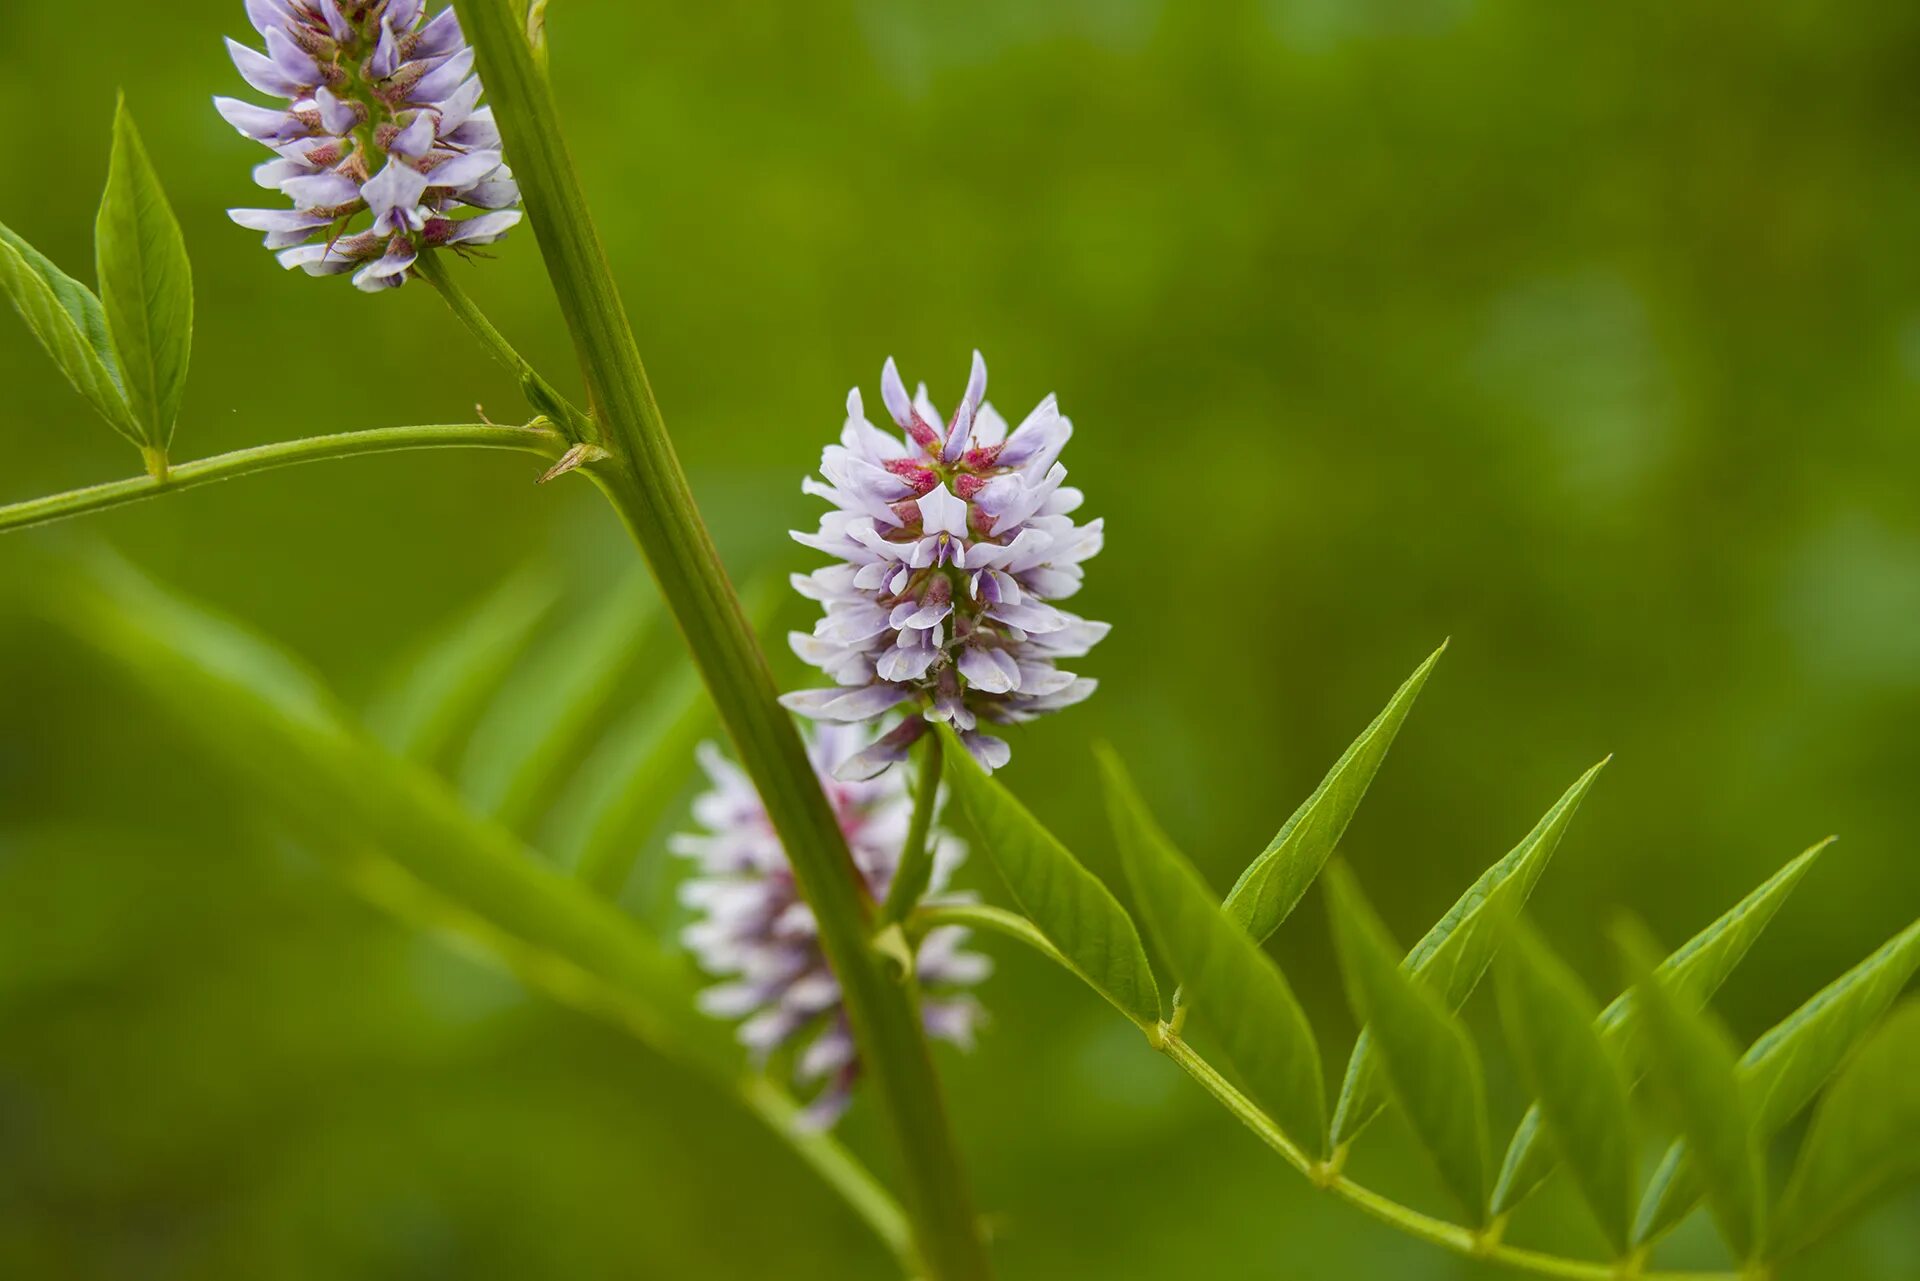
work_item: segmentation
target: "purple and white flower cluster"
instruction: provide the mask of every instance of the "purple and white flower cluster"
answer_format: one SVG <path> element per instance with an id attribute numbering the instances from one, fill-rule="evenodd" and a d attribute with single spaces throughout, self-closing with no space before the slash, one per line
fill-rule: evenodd
<path id="1" fill-rule="evenodd" d="M 839 987 L 820 946 L 813 914 L 797 893 L 789 861 L 748 775 L 708 743 L 699 755 L 712 787 L 694 800 L 693 815 L 704 832 L 674 836 L 670 848 L 698 864 L 697 874 L 681 884 L 681 900 L 698 914 L 681 936 L 703 970 L 726 980 L 700 993 L 700 1007 L 715 1018 L 743 1019 L 737 1036 L 762 1062 L 782 1046 L 796 1046 L 793 1073 L 798 1086 L 819 1091 L 803 1113 L 803 1122 L 820 1129 L 833 1124 L 848 1104 L 860 1068 Z M 904 770 L 873 780 L 846 782 L 830 777 L 830 766 L 860 745 L 864 733 L 854 725 L 823 725 L 808 749 L 860 874 L 876 900 L 884 900 L 908 834 L 913 806 Z M 954 925 L 928 930 L 914 954 L 923 1022 L 928 1035 L 968 1048 L 983 1010 L 964 990 L 984 979 L 992 968 L 986 957 L 961 950 L 969 931 Z M 928 837 L 934 860 L 927 901 L 936 899 L 967 852 L 964 843 L 935 827 Z"/>
<path id="2" fill-rule="evenodd" d="M 226 96 L 214 99 L 220 114 L 244 135 L 270 147 L 278 157 L 255 168 L 254 181 L 291 199 L 293 209 L 234 209 L 228 215 L 241 226 L 261 232 L 283 266 L 322 276 L 352 271 L 354 284 L 368 292 L 397 287 L 407 280 L 419 253 L 437 247 L 473 248 L 495 242 L 520 220 L 518 189 L 502 159 L 501 140 L 489 108 L 478 105 L 482 88 L 453 9 L 444 9 L 428 22 L 424 0 L 246 0 L 247 15 L 265 43 L 265 53 L 229 39 L 226 44 L 242 77 L 256 90 L 288 101 L 289 106 L 264 107 Z M 461 209 L 488 211 L 463 218 Z"/>
<path id="3" fill-rule="evenodd" d="M 979 731 L 980 721 L 1013 725 L 1087 698 L 1096 682 L 1057 668 L 1056 660 L 1086 655 L 1110 628 L 1059 609 L 1054 603 L 1081 588 L 1083 562 L 1102 548 L 1102 520 L 1077 525 L 1069 515 L 1083 503 L 1082 491 L 1064 485 L 1066 470 L 1057 460 L 1072 430 L 1050 394 L 1013 430 L 984 398 L 988 371 L 977 351 L 964 395 L 945 427 L 922 386 L 911 399 L 891 358 L 882 369 L 882 399 L 905 440 L 868 422 L 858 388 L 850 392 L 841 442 L 824 450 L 820 482 L 808 477 L 802 489 L 832 502 L 816 533 L 793 532 L 793 538 L 842 561 L 793 580 L 799 592 L 822 603 L 825 613 L 811 634 L 792 634 L 794 652 L 835 679 L 837 687 L 788 693 L 787 707 L 825 722 L 866 722 L 903 708 L 909 715 L 897 727 L 837 766 L 841 778 L 867 778 L 903 758 L 931 721 L 949 723 L 985 769 L 994 770 L 1011 756 L 1006 741 Z"/>

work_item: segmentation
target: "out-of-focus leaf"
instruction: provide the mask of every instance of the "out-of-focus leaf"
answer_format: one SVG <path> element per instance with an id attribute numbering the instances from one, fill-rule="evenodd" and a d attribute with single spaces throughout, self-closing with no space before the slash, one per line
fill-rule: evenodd
<path id="1" fill-rule="evenodd" d="M 531 571 L 509 578 L 476 605 L 460 613 L 392 677 L 368 708 L 367 723 L 379 739 L 396 754 L 431 764 L 468 723 L 517 658 L 559 595 L 547 577 Z"/>
<path id="2" fill-rule="evenodd" d="M 660 1053 L 728 1072 L 734 1059 L 721 1028 L 694 1013 L 685 968 L 614 909 L 533 857 L 502 828 L 473 819 L 438 779 L 390 755 L 359 729 L 312 675 L 270 643 L 175 596 L 117 564 L 65 580 L 55 607 L 59 615 L 181 721 L 209 751 L 248 785 L 243 796 L 264 801 L 311 840 L 317 851 L 338 856 L 356 885 L 425 886 L 437 904 L 436 916 L 496 953 L 510 940 L 508 964 L 523 970 L 529 957 L 549 959 L 542 981 L 582 1005 L 614 1017 Z"/>
<path id="3" fill-rule="evenodd" d="M 1796 1166 L 1775 1213 L 1769 1254 L 1782 1259 L 1812 1244 L 1884 1192 L 1902 1181 L 1920 1178 L 1920 1000 L 1901 1004 L 1860 1047 L 1822 1098 Z"/>
<path id="4" fill-rule="evenodd" d="M 1470 886 L 1400 963 L 1404 971 L 1440 996 L 1446 1009 L 1458 1010 L 1470 996 L 1507 933 L 1506 926 L 1524 906 L 1605 760 L 1588 769 L 1559 799 L 1520 842 Z M 1351 1143 L 1385 1106 L 1386 1095 L 1376 1077 L 1372 1034 L 1363 1028 L 1349 1060 L 1332 1125 L 1332 1142 L 1338 1147 Z"/>
<path id="5" fill-rule="evenodd" d="M 11 230 L 0 224 L 0 286 L 5 288 L 26 324 L 75 388 L 115 430 L 138 446 L 145 443 L 127 402 L 114 360 L 102 305 L 90 290 L 62 272 Z"/>
<path id="6" fill-rule="evenodd" d="M 1622 927 L 1618 937 L 1632 977 L 1652 1076 L 1669 1100 L 1681 1130 L 1698 1158 L 1697 1165 L 1721 1233 L 1740 1261 L 1751 1259 L 1764 1237 L 1765 1181 L 1763 1154 L 1749 1101 L 1752 1097 L 1737 1074 L 1734 1044 L 1708 1012 L 1694 1009 L 1655 974 L 1659 954 L 1651 939 L 1638 927 Z"/>
<path id="7" fill-rule="evenodd" d="M 1293 910 L 1326 863 L 1344 833 L 1430 673 L 1447 647 L 1443 642 L 1400 687 L 1388 704 L 1341 756 L 1314 791 L 1289 818 L 1263 852 L 1246 868 L 1226 898 L 1225 910 L 1257 943 L 1269 937 Z"/>
<path id="8" fill-rule="evenodd" d="M 179 226 L 122 98 L 117 105 L 108 180 L 96 223 L 96 261 L 101 300 L 126 399 L 146 445 L 163 454 L 170 443 L 185 384 L 191 348 L 193 317 L 191 268 Z"/>
<path id="9" fill-rule="evenodd" d="M 1357 1020 L 1373 1030 L 1378 1061 L 1415 1134 L 1473 1223 L 1485 1224 L 1490 1166 L 1484 1086 L 1479 1058 L 1469 1034 L 1435 990 L 1417 981 L 1398 963 L 1398 949 L 1346 868 L 1336 864 L 1328 870 L 1329 903 L 1334 935 L 1349 996 Z"/>
<path id="10" fill-rule="evenodd" d="M 985 773 L 948 729 L 942 728 L 946 779 L 1017 904 L 1088 984 L 1136 1022 L 1149 1026 L 1162 1015 L 1158 989 L 1134 923 L 1109 891 L 1002 785 Z"/>
<path id="11" fill-rule="evenodd" d="M 722 1024 L 696 1013 L 686 967 L 610 905 L 537 859 L 502 828 L 473 818 L 441 779 L 385 751 L 350 719 L 306 669 L 266 641 L 155 586 L 124 566 L 109 563 L 93 575 L 65 575 L 57 581 L 53 612 L 169 711 L 247 786 L 242 796 L 265 801 L 376 904 L 408 921 L 438 929 L 554 997 L 624 1029 L 659 1054 L 707 1075 L 756 1115 L 898 1252 L 908 1249 L 904 1217 L 886 1191 L 833 1137 L 800 1129 L 793 1100 L 764 1077 L 741 1077 L 738 1052 Z"/>
<path id="12" fill-rule="evenodd" d="M 685 666 L 606 735 L 575 775 L 553 812 L 546 848 L 561 866 L 572 868 L 577 879 L 605 896 L 617 896 L 631 872 L 641 844 L 690 776 L 696 743 L 714 727 L 712 705 L 695 672 Z"/>
<path id="13" fill-rule="evenodd" d="M 1110 819 L 1137 909 L 1190 999 L 1197 1001 L 1222 1039 L 1225 1056 L 1250 1095 L 1272 1115 L 1291 1139 L 1314 1156 L 1327 1154 L 1325 1087 L 1318 1048 L 1311 1026 L 1277 965 L 1221 908 L 1214 893 L 1153 820 L 1117 756 L 1103 747 L 1099 752 Z"/>
<path id="14" fill-rule="evenodd" d="M 1811 1100 L 1820 1087 L 1891 1004 L 1920 965 L 1920 922 L 1916 922 L 1803 1004 L 1798 1010 L 1755 1041 L 1739 1061 L 1738 1075 L 1752 1103 L 1755 1127 L 1761 1140 L 1770 1139 Z M 1665 1155 L 1643 1199 L 1635 1234 L 1642 1243 L 1656 1238 L 1682 1220 L 1701 1196 L 1702 1182 L 1685 1140 L 1675 1143 Z"/>
<path id="15" fill-rule="evenodd" d="M 460 789 L 475 809 L 519 831 L 550 802 L 559 777 L 597 725 L 630 666 L 658 606 L 658 598 L 642 576 L 635 576 L 612 590 L 519 665 L 472 732 L 459 773 Z"/>
<path id="16" fill-rule="evenodd" d="M 1800 854 L 1663 961 L 1656 972 L 1679 999 L 1701 1008 L 1740 962 L 1799 882 L 1833 839 L 1828 838 Z M 1528 1109 L 1509 1146 L 1492 1202 L 1495 1214 L 1509 1213 L 1537 1188 L 1555 1169 L 1556 1157 L 1541 1128 L 1542 1120 L 1538 1104 Z M 1602 1039 L 1628 1068 L 1631 1077 L 1638 1079 L 1640 1057 L 1635 1051 L 1633 1000 L 1631 990 L 1616 997 L 1600 1015 L 1596 1025 Z"/>
<path id="17" fill-rule="evenodd" d="M 1522 919 L 1495 965 L 1499 1007 L 1525 1083 L 1538 1099 L 1553 1144 L 1567 1165 L 1617 1258 L 1630 1249 L 1637 1150 L 1625 1071 L 1596 1028 L 1596 1010 L 1583 985 Z"/>

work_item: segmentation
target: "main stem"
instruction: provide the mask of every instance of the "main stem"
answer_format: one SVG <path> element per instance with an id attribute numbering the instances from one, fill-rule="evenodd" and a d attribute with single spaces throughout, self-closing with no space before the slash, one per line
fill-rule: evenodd
<path id="1" fill-rule="evenodd" d="M 150 474 L 0 506 L 0 532 L 36 526 L 133 503 L 167 493 L 295 464 L 371 454 L 441 447 L 473 447 L 514 450 L 536 454 L 551 461 L 563 455 L 568 444 L 558 433 L 527 427 L 507 427 L 485 424 L 399 426 L 317 436 L 253 447 L 170 466 L 163 477 Z"/>
<path id="2" fill-rule="evenodd" d="M 474 44 L 536 236 L 583 367 L 603 445 L 611 455 L 590 469 L 641 548 L 683 633 L 733 742 L 769 813 L 819 927 L 820 942 L 840 984 L 870 1093 L 885 1115 L 898 1154 L 903 1196 L 924 1270 L 937 1281 L 974 1281 L 990 1271 L 918 1013 L 909 989 L 889 976 L 868 940 L 874 912 L 837 825 L 700 516 L 662 421 L 562 136 L 550 87 L 537 65 L 511 0 L 457 0 L 464 27 Z"/>

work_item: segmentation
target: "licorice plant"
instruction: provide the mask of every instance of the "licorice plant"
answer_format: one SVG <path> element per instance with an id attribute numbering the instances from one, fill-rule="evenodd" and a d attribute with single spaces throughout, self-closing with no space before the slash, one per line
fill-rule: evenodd
<path id="1" fill-rule="evenodd" d="M 1062 609 L 1102 546 L 1060 459 L 1072 426 L 1051 394 L 1015 425 L 988 401 L 980 354 L 944 415 L 887 360 L 870 417 L 859 390 L 806 485 L 829 505 L 817 530 L 793 535 L 829 559 L 792 586 L 821 606 L 790 645 L 830 683 L 782 694 L 690 497 L 570 160 L 547 75 L 545 0 L 246 0 L 250 40 L 228 42 L 252 98 L 219 95 L 213 108 L 271 152 L 254 179 L 282 202 L 234 211 L 286 266 L 378 293 L 418 279 L 515 375 L 533 412 L 526 423 L 385 426 L 175 462 L 172 436 L 190 354 L 194 292 L 180 229 L 123 102 L 97 227 L 97 288 L 87 287 L 0 225 L 0 281 L 36 339 L 97 412 L 141 451 L 145 475 L 0 507 L 0 530 L 19 530 L 294 462 L 445 446 L 520 450 L 545 462 L 543 482 L 578 472 L 618 513 L 650 569 L 733 755 L 709 740 L 697 749 L 711 784 L 673 845 L 697 873 L 681 889 L 692 923 L 671 936 L 612 903 L 635 852 L 616 836 L 637 813 L 659 817 L 671 794 L 652 781 L 691 762 L 698 745 L 714 727 L 692 680 L 666 684 L 617 755 L 595 775 L 562 768 L 574 714 L 608 692 L 590 677 L 607 646 L 619 647 L 648 614 L 647 594 L 622 590 L 593 603 L 571 644 L 586 672 L 463 779 L 443 778 L 431 761 L 447 725 L 483 697 L 552 603 L 517 578 L 362 713 L 351 712 L 297 663 L 119 564 L 98 559 L 50 604 L 56 616 L 149 691 L 363 893 L 406 920 L 456 933 L 534 985 L 631 1033 L 764 1120 L 896 1252 L 904 1276 L 970 1281 L 990 1274 L 988 1249 L 934 1069 L 930 1038 L 968 1044 L 990 996 L 985 934 L 1029 946 L 1082 981 L 1314 1187 L 1435 1248 L 1556 1278 L 1765 1277 L 1920 1161 L 1920 1007 L 1897 999 L 1920 962 L 1920 923 L 1881 945 L 1742 1052 L 1704 1007 L 1821 856 L 1823 841 L 1664 955 L 1639 925 L 1615 929 L 1626 987 L 1601 1007 L 1527 919 L 1526 904 L 1602 765 L 1583 774 L 1411 949 L 1403 953 L 1334 851 L 1441 653 L 1426 658 L 1221 898 L 1158 826 L 1118 756 L 1096 748 L 1133 914 L 1012 794 L 1006 728 L 1069 707 L 1094 693 L 1093 679 L 1062 667 L 1094 648 L 1107 627 Z M 579 404 L 534 370 L 455 282 L 450 262 L 502 241 L 525 212 L 584 371 Z M 1336 1087 L 1315 1031 L 1262 945 L 1322 881 L 1339 968 L 1361 1027 Z M 1346 1160 L 1377 1116 L 1396 1107 L 1458 1207 L 1437 1217 L 1354 1181 Z M 1459 1013 L 1488 972 L 1518 1072 L 1534 1101 L 1497 1148 L 1479 1052 Z M 1510 1244 L 1505 1225 L 1542 1183 L 1563 1169 L 1600 1229 L 1603 1258 Z M 1724 1268 L 1705 1274 L 1663 1272 L 1660 1239 L 1703 1202 L 1727 1247 Z M 878 1180 L 832 1133 L 851 1102 L 882 1118 L 894 1177 Z M 945 888 L 969 845 L 1005 885 L 1001 907 Z M 566 794 L 558 847 L 538 857 L 517 835 L 544 796 Z M 1650 1177 L 1639 1167 L 1643 1077 L 1671 1144 Z M 1814 1106 L 1784 1183 L 1770 1176 L 1775 1137 Z M 1287 1274 L 1287 1242 L 1273 1242 L 1275 1275 Z"/>

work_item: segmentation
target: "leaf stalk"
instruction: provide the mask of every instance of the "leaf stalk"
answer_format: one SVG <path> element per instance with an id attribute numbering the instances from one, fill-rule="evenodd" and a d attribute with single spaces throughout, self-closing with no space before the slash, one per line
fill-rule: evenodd
<path id="1" fill-rule="evenodd" d="M 488 424 L 398 426 L 316 436 L 243 449 L 171 466 L 160 453 L 157 467 L 153 454 L 148 454 L 149 474 L 0 506 L 0 533 L 46 524 L 232 478 L 301 463 L 419 449 L 457 447 L 517 450 L 550 459 L 560 458 L 568 444 L 559 434 L 535 427 L 508 427 Z"/>

